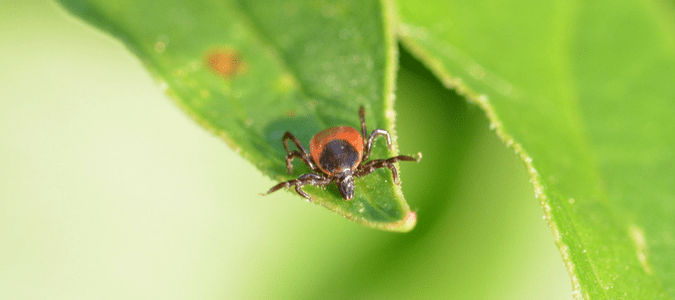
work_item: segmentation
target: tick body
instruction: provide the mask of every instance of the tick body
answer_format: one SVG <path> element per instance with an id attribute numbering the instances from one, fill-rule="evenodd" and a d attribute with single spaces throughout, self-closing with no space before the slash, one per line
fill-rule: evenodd
<path id="1" fill-rule="evenodd" d="M 319 169 L 324 173 L 330 176 L 341 173 L 341 170 L 349 170 L 354 172 L 360 163 L 363 152 L 363 140 L 359 132 L 354 128 L 347 126 L 336 126 L 320 132 L 313 137 L 310 143 L 310 150 L 313 159 L 317 164 Z"/>
<path id="2" fill-rule="evenodd" d="M 399 184 L 397 173 L 393 163 L 399 161 L 419 161 L 421 154 L 416 158 L 409 156 L 401 155 L 386 159 L 377 159 L 366 162 L 370 153 L 373 141 L 377 136 L 385 136 L 389 148 L 391 148 L 391 137 L 387 131 L 380 129 L 374 130 L 366 140 L 365 109 L 361 105 L 359 112 L 361 123 L 361 133 L 349 126 L 343 126 L 331 127 L 316 134 L 310 141 L 310 153 L 308 153 L 298 140 L 290 132 L 286 132 L 282 138 L 282 142 L 287 153 L 286 159 L 289 175 L 293 170 L 292 162 L 295 157 L 302 159 L 315 173 L 305 174 L 296 179 L 279 183 L 270 189 L 266 195 L 285 187 L 295 186 L 296 192 L 307 199 L 312 198 L 300 188 L 304 185 L 312 185 L 323 186 L 335 182 L 342 197 L 346 200 L 351 200 L 354 195 L 354 178 L 364 176 L 379 168 L 386 167 L 390 169 L 395 183 Z M 292 141 L 298 149 L 291 151 L 288 146 L 288 140 Z"/>

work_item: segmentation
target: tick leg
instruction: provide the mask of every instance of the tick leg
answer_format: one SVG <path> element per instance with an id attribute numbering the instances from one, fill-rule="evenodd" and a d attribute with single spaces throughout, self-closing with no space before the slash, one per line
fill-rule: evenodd
<path id="1" fill-rule="evenodd" d="M 371 173 L 376 169 L 386 167 L 390 169 L 392 173 L 393 179 L 396 184 L 400 184 L 398 177 L 397 171 L 393 163 L 400 161 L 419 161 L 421 158 L 421 154 L 418 154 L 418 158 L 410 157 L 412 156 L 402 155 L 397 156 L 387 159 L 381 159 L 373 160 L 359 166 L 354 175 L 355 177 L 359 177 L 367 175 Z"/>
<path id="2" fill-rule="evenodd" d="M 293 172 L 293 167 L 292 162 L 295 157 L 298 157 L 302 159 L 304 163 L 308 165 L 313 170 L 319 172 L 315 168 L 313 163 L 312 163 L 310 158 L 306 155 L 304 155 L 300 152 L 296 150 L 293 150 L 287 154 L 286 159 L 287 164 L 288 174 L 292 174 Z"/>
<path id="3" fill-rule="evenodd" d="M 314 171 L 318 171 L 311 159 L 310 155 L 293 134 L 289 132 L 285 132 L 282 138 L 282 143 L 287 153 L 288 153 L 286 159 L 287 163 L 288 173 L 291 174 L 293 170 L 292 163 L 291 165 L 292 160 L 296 157 L 300 157 L 303 161 L 306 164 Z M 290 151 L 288 144 L 289 138 L 293 142 L 300 151 L 294 150 L 295 151 Z"/>
<path id="4" fill-rule="evenodd" d="M 365 141 L 367 134 L 367 132 L 365 120 L 365 110 L 363 106 L 360 106 L 359 110 L 359 114 L 361 123 L 362 137 L 364 140 L 365 143 L 367 141 Z"/>
<path id="5" fill-rule="evenodd" d="M 267 195 L 278 190 L 282 188 L 286 188 L 294 186 L 297 193 L 307 199 L 313 199 L 301 189 L 302 186 L 307 184 L 312 185 L 322 186 L 331 183 L 331 178 L 325 176 L 319 175 L 313 173 L 309 173 L 301 176 L 299 178 L 283 182 L 280 183 L 271 188 L 267 193 L 262 195 Z"/>
<path id="6" fill-rule="evenodd" d="M 388 148 L 391 149 L 391 139 L 390 135 L 386 130 L 380 129 L 375 129 L 371 134 L 365 144 L 365 147 L 362 159 L 361 161 L 366 161 L 370 154 L 371 150 L 372 144 L 375 138 L 379 136 L 385 136 Z"/>

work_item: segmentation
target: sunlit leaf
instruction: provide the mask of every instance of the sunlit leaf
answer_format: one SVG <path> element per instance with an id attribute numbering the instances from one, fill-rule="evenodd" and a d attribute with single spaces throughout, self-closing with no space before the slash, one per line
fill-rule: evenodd
<path id="1" fill-rule="evenodd" d="M 388 12 L 377 1 L 333 1 L 306 3 L 302 1 L 231 1 L 209 0 L 202 1 L 170 0 L 157 1 L 61 0 L 62 4 L 71 12 L 115 36 L 136 54 L 180 107 L 199 123 L 223 139 L 264 173 L 278 180 L 289 180 L 310 171 L 297 160 L 294 175 L 286 174 L 285 153 L 280 139 L 285 131 L 290 131 L 307 147 L 312 136 L 322 129 L 340 124 L 359 128 L 358 109 L 361 104 L 367 108 L 366 121 L 370 129 L 381 128 L 394 132 L 393 91 L 395 60 L 394 28 Z M 314 202 L 364 225 L 392 231 L 407 231 L 413 228 L 416 220 L 387 168 L 356 180 L 356 197 L 350 201 L 343 200 L 333 184 L 326 189 L 308 186 L 303 189 L 314 197 Z M 378 158 L 394 155 L 398 149 L 387 151 L 385 141 L 378 141 L 371 157 Z M 252 198 L 268 190 L 270 186 L 260 186 L 259 190 L 249 192 Z"/>

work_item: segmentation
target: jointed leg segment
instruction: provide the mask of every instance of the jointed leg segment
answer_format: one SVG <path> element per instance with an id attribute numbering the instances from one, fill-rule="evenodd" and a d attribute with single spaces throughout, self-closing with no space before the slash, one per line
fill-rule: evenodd
<path id="1" fill-rule="evenodd" d="M 362 105 L 359 110 L 359 114 L 361 122 L 362 137 L 364 140 L 364 147 L 363 156 L 361 160 L 362 162 L 366 161 L 370 154 L 373 142 L 376 137 L 381 136 L 385 136 L 386 138 L 388 148 L 392 149 L 391 148 L 391 139 L 390 135 L 387 130 L 379 129 L 375 129 L 366 140 L 367 132 L 365 121 L 365 113 L 364 108 Z"/>
<path id="2" fill-rule="evenodd" d="M 304 163 L 308 165 L 313 171 L 317 171 L 314 165 L 309 157 L 296 150 L 293 150 L 287 154 L 286 159 L 287 164 L 288 174 L 292 174 L 293 172 L 293 167 L 292 162 L 295 157 L 298 157 L 302 159 Z"/>
<path id="3" fill-rule="evenodd" d="M 365 147 L 363 155 L 362 161 L 366 161 L 370 154 L 372 146 L 372 144 L 375 138 L 379 136 L 384 136 L 386 139 L 387 145 L 390 150 L 391 148 L 391 139 L 390 135 L 386 130 L 380 129 L 374 129 L 364 146 Z"/>
<path id="4" fill-rule="evenodd" d="M 332 179 L 325 176 L 311 173 L 300 176 L 299 178 L 283 182 L 280 183 L 271 188 L 265 195 L 269 194 L 278 190 L 282 188 L 287 188 L 295 185 L 296 192 L 305 198 L 310 199 L 312 198 L 300 188 L 303 186 L 308 184 L 321 186 L 329 184 Z"/>
<path id="5" fill-rule="evenodd" d="M 364 140 L 364 142 L 366 142 L 365 137 L 366 139 L 367 133 L 367 131 L 365 121 L 365 110 L 363 106 L 360 106 L 359 110 L 359 114 L 361 123 L 361 127 L 362 133 L 361 132 L 362 137 Z"/>
<path id="6" fill-rule="evenodd" d="M 295 136 L 291 132 L 286 132 L 282 138 L 282 142 L 287 153 L 286 159 L 288 172 L 290 174 L 292 174 L 293 170 L 292 162 L 295 157 L 298 157 L 302 159 L 304 163 L 308 165 L 313 171 L 318 171 L 313 163 L 310 155 Z M 290 151 L 288 144 L 289 138 L 293 142 L 300 151 L 296 150 Z"/>
<path id="7" fill-rule="evenodd" d="M 379 159 L 370 161 L 359 166 L 359 167 L 354 174 L 355 177 L 359 177 L 367 175 L 371 173 L 376 169 L 385 167 L 389 168 L 392 172 L 393 179 L 396 184 L 399 184 L 398 174 L 394 165 L 392 164 L 398 161 L 419 161 L 420 158 L 418 153 L 418 158 L 410 157 L 412 156 L 402 155 L 397 156 L 387 159 Z"/>

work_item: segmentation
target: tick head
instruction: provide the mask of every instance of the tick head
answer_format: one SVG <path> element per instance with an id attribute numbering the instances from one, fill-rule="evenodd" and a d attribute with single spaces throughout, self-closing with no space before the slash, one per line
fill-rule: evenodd
<path id="1" fill-rule="evenodd" d="M 350 169 L 348 169 L 343 172 L 336 174 L 335 179 L 336 184 L 341 195 L 345 200 L 351 200 L 354 195 L 354 178 Z"/>

